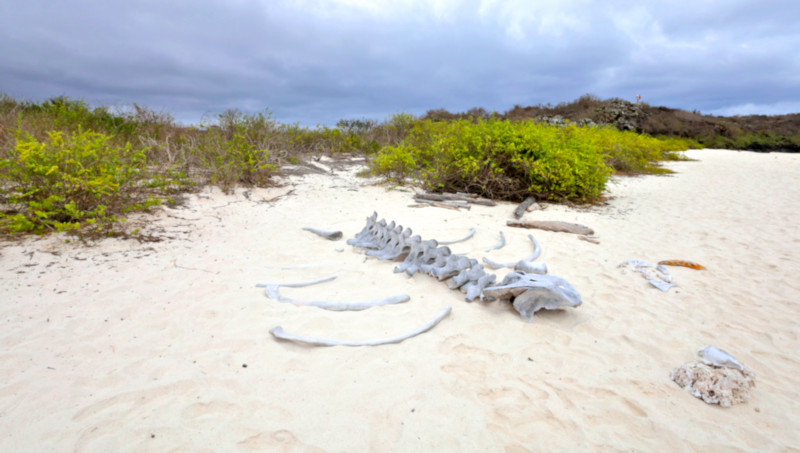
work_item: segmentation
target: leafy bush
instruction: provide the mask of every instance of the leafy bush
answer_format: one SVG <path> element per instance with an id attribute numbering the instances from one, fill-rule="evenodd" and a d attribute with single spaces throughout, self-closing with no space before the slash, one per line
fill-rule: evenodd
<path id="1" fill-rule="evenodd" d="M 249 140 L 244 129 L 234 133 L 230 139 L 225 139 L 223 132 L 216 130 L 210 131 L 201 138 L 192 150 L 193 155 L 198 159 L 204 171 L 208 173 L 210 181 L 214 184 L 220 185 L 224 190 L 228 190 L 236 184 L 241 183 L 253 185 L 262 185 L 267 184 L 272 172 L 277 169 L 276 165 L 270 162 L 270 153 L 265 149 L 260 149 Z"/>
<path id="2" fill-rule="evenodd" d="M 512 122 L 495 118 L 443 121 L 422 120 L 414 123 L 404 141 L 397 145 L 384 147 L 370 164 L 370 172 L 401 182 L 407 178 L 414 178 L 429 190 L 464 191 L 499 199 L 519 200 L 532 195 L 541 199 L 558 200 L 590 201 L 600 196 L 610 175 L 614 170 L 658 172 L 655 161 L 676 157 L 668 152 L 677 149 L 686 149 L 685 144 L 674 141 L 664 141 L 630 132 L 620 132 L 613 128 L 578 127 L 574 125 L 555 126 L 530 122 Z"/>
<path id="3" fill-rule="evenodd" d="M 709 148 L 735 149 L 759 151 L 768 151 L 777 150 L 797 152 L 800 151 L 800 134 L 790 135 L 781 135 L 769 132 L 738 132 L 730 136 L 718 135 L 709 135 L 698 138 L 703 146 Z"/>
<path id="4" fill-rule="evenodd" d="M 169 173 L 159 175 L 148 172 L 144 150 L 133 150 L 130 144 L 120 147 L 109 144 L 110 136 L 80 129 L 72 135 L 56 131 L 50 132 L 47 140 L 41 142 L 29 134 L 17 133 L 16 145 L 0 162 L 0 184 L 4 189 L 2 201 L 11 208 L 0 213 L 0 230 L 13 233 L 75 230 L 85 226 L 92 232 L 108 231 L 120 220 L 119 215 L 136 210 L 145 210 L 149 207 L 161 203 L 170 189 L 181 183 Z"/>
<path id="5" fill-rule="evenodd" d="M 549 199 L 589 200 L 600 195 L 610 170 L 604 164 L 602 154 L 573 139 L 572 130 L 529 123 L 514 123 L 497 119 L 479 120 L 475 122 L 464 120 L 437 122 L 423 120 L 416 123 L 401 144 L 384 148 L 371 164 L 371 172 L 398 180 L 410 177 L 417 178 L 428 190 L 466 191 L 491 197 L 515 200 L 531 195 Z"/>

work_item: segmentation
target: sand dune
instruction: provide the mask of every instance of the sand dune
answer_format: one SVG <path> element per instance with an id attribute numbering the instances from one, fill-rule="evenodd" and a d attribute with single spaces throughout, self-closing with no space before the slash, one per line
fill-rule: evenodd
<path id="1" fill-rule="evenodd" d="M 800 328 L 800 235 L 800 155 L 699 150 L 686 153 L 698 161 L 668 163 L 675 176 L 621 178 L 609 187 L 612 198 L 605 206 L 582 208 L 548 205 L 524 218 L 579 223 L 594 228 L 600 244 L 581 241 L 573 234 L 510 228 L 504 225 L 516 205 L 474 206 L 468 211 L 412 207 L 412 189 L 382 186 L 355 177 L 355 167 L 289 178 L 284 186 L 225 194 L 213 189 L 191 196 L 185 206 L 136 220 L 164 241 L 105 240 L 89 248 L 57 237 L 2 244 L 0 258 L 0 451 L 799 451 Z M 530 232 L 540 241 L 550 273 L 568 279 L 583 296 L 582 307 L 537 314 L 530 324 L 506 305 L 464 302 L 462 294 L 427 276 L 393 274 L 394 263 L 375 260 L 341 241 L 331 242 L 301 229 L 307 225 L 356 235 L 372 212 L 411 228 L 425 239 L 454 240 L 477 228 L 474 238 L 451 246 L 454 252 L 506 262 L 531 254 Z M 725 409 L 703 403 L 672 383 L 668 374 L 710 344 L 727 350 L 758 376 L 750 402 Z M 312 287 L 281 289 L 282 294 L 302 299 L 355 300 L 408 293 L 410 302 L 355 312 L 335 312 L 269 300 L 255 284 L 305 281 L 337 274 L 336 280 Z M 371 339 L 397 335 L 420 325 L 449 304 L 454 311 L 433 330 L 399 344 L 371 347 L 311 347 L 275 340 L 267 331 L 278 324 L 292 333 L 339 339 Z M 684 259 L 704 264 L 707 271 L 670 267 L 677 286 L 663 294 L 638 275 L 616 267 L 628 260 Z M 503 231 L 507 247 L 486 253 Z"/>

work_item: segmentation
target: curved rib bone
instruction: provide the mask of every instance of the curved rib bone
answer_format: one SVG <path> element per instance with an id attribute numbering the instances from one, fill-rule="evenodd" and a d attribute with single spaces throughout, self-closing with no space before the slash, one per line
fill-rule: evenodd
<path id="1" fill-rule="evenodd" d="M 325 282 L 335 279 L 336 275 L 317 280 L 305 282 L 282 284 L 272 284 L 260 283 L 255 286 L 260 287 L 266 287 L 265 292 L 268 298 L 284 302 L 291 303 L 298 306 L 313 306 L 324 309 L 335 311 L 358 311 L 373 307 L 378 306 L 400 303 L 410 300 L 408 295 L 393 296 L 381 299 L 373 299 L 361 301 L 349 302 L 307 301 L 290 298 L 280 295 L 279 290 L 280 287 L 301 287 L 308 286 Z"/>
<path id="2" fill-rule="evenodd" d="M 483 262 L 487 264 L 491 268 L 495 270 L 505 267 L 511 268 L 515 268 L 521 265 L 523 268 L 517 270 L 525 270 L 523 262 L 531 262 L 537 259 L 541 254 L 542 249 L 538 242 L 531 233 L 528 236 L 534 245 L 534 250 L 533 254 L 528 257 L 516 262 L 501 264 L 503 263 L 498 263 L 487 258 L 482 258 Z"/>
<path id="3" fill-rule="evenodd" d="M 448 241 L 438 242 L 439 245 L 450 245 L 462 242 L 464 242 L 471 238 L 476 232 L 476 227 L 475 229 L 474 227 L 470 229 L 470 233 L 468 235 L 461 239 L 452 241 Z"/>
<path id="4" fill-rule="evenodd" d="M 485 253 L 491 252 L 491 251 L 499 249 L 505 246 L 505 237 L 502 231 L 500 231 L 500 240 L 497 245 L 493 246 L 493 247 L 486 250 Z"/>
<path id="5" fill-rule="evenodd" d="M 372 346 L 395 343 L 399 343 L 407 339 L 428 331 L 435 326 L 450 313 L 452 307 L 446 306 L 433 318 L 425 324 L 417 328 L 406 334 L 377 340 L 354 341 L 325 339 L 298 335 L 285 332 L 280 325 L 269 330 L 272 335 L 279 339 L 317 346 Z"/>
<path id="6" fill-rule="evenodd" d="M 340 231 L 331 231 L 319 229 L 312 227 L 305 226 L 302 229 L 316 234 L 325 238 L 326 239 L 333 241 L 339 240 L 343 237 L 343 233 Z"/>

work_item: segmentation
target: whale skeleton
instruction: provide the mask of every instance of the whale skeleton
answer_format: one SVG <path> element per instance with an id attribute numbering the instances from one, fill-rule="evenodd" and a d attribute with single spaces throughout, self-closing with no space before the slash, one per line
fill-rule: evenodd
<path id="1" fill-rule="evenodd" d="M 395 268 L 394 273 L 405 272 L 410 276 L 420 272 L 446 282 L 451 289 L 458 289 L 465 294 L 465 299 L 470 302 L 476 300 L 510 302 L 526 321 L 531 322 L 535 312 L 544 309 L 551 310 L 563 307 L 578 307 L 583 303 L 580 295 L 570 283 L 560 277 L 547 275 L 546 266 L 531 262 L 541 255 L 541 247 L 532 235 L 528 235 L 534 245 L 534 253 L 527 258 L 514 263 L 498 265 L 502 267 L 515 267 L 513 271 L 497 284 L 495 275 L 487 273 L 478 261 L 452 252 L 449 247 L 442 246 L 435 240 L 424 240 L 418 235 L 413 235 L 411 228 L 404 228 L 393 221 L 389 224 L 383 219 L 379 220 L 376 212 L 370 216 L 361 232 L 346 242 L 352 246 L 367 249 L 366 254 L 384 260 L 405 259 Z"/>

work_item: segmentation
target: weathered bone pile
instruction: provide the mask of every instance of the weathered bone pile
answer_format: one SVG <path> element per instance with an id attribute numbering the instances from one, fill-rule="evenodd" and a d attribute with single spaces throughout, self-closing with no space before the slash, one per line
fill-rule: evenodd
<path id="1" fill-rule="evenodd" d="M 551 310 L 565 306 L 576 307 L 582 303 L 579 293 L 563 278 L 531 272 L 546 272 L 545 266 L 535 266 L 524 260 L 516 263 L 515 270 L 497 284 L 495 275 L 485 272 L 484 267 L 475 259 L 452 253 L 449 247 L 442 246 L 435 240 L 424 240 L 418 235 L 413 235 L 412 230 L 392 222 L 388 224 L 384 219 L 377 221 L 377 212 L 368 218 L 365 227 L 353 238 L 346 242 L 353 246 L 367 249 L 366 254 L 382 260 L 393 260 L 405 257 L 402 263 L 394 269 L 396 273 L 405 272 L 409 275 L 421 272 L 446 282 L 451 289 L 459 289 L 464 293 L 467 301 L 480 300 L 510 302 L 526 321 L 531 322 L 535 312 L 541 309 Z"/>

